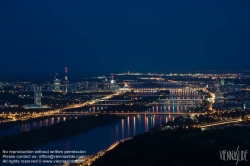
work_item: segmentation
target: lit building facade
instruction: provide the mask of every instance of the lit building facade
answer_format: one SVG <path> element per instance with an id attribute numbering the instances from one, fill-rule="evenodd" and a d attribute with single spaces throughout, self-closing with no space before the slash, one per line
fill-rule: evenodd
<path id="1" fill-rule="evenodd" d="M 54 92 L 60 92 L 61 88 L 60 89 L 61 85 L 61 80 L 57 79 L 55 79 L 54 82 Z"/>
<path id="2" fill-rule="evenodd" d="M 96 82 L 90 82 L 90 85 L 89 90 L 90 90 L 94 91 L 100 89 L 98 87 L 98 83 Z"/>
<path id="3" fill-rule="evenodd" d="M 110 91 L 115 92 L 119 91 L 120 86 L 119 88 L 119 86 L 113 78 L 112 78 L 110 82 L 109 87 Z"/>
<path id="4" fill-rule="evenodd" d="M 34 87 L 34 104 L 28 104 L 23 107 L 26 109 L 42 109 L 51 108 L 48 106 L 44 105 L 43 106 L 41 102 L 42 94 L 41 92 L 42 88 L 37 86 L 38 87 Z"/>
<path id="5" fill-rule="evenodd" d="M 41 90 L 43 89 L 40 87 L 35 87 L 34 90 L 34 104 L 37 105 L 42 105 L 41 101 L 42 95 Z"/>
<path id="6" fill-rule="evenodd" d="M 89 90 L 89 81 L 84 81 L 83 84 L 84 90 Z"/>
<path id="7" fill-rule="evenodd" d="M 223 86 L 225 85 L 225 80 L 223 78 L 220 82 L 222 87 Z"/>

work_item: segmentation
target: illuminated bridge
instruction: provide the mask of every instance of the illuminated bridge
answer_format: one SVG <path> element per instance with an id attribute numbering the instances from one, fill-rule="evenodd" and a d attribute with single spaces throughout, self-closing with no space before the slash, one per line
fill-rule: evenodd
<path id="1" fill-rule="evenodd" d="M 56 113 L 53 115 L 63 115 L 61 116 L 66 115 L 64 116 L 69 115 L 103 115 L 107 114 L 112 115 L 202 115 L 207 113 L 195 113 L 179 112 L 107 112 L 103 113 L 97 112 L 62 112 L 60 113 Z"/>
<path id="2" fill-rule="evenodd" d="M 160 101 L 164 102 L 164 101 L 168 102 L 166 101 L 201 101 L 204 99 L 179 99 L 173 98 L 175 99 L 160 99 Z"/>
<path id="3" fill-rule="evenodd" d="M 113 104 L 109 104 L 97 103 L 98 104 L 93 104 L 90 106 L 116 106 L 121 105 L 121 103 Z"/>
<path id="4" fill-rule="evenodd" d="M 174 98 L 176 99 L 160 99 L 159 102 L 154 103 L 158 105 L 173 104 L 198 104 L 204 99 L 178 99 Z"/>

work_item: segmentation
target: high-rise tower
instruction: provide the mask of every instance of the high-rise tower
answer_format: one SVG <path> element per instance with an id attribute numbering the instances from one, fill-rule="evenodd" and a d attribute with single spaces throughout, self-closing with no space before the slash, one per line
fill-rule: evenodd
<path id="1" fill-rule="evenodd" d="M 68 67 L 65 67 L 65 93 L 67 93 L 68 89 L 67 90 L 68 83 L 67 85 L 68 81 L 68 77 L 67 75 L 68 69 Z"/>
<path id="2" fill-rule="evenodd" d="M 34 104 L 28 104 L 23 107 L 26 109 L 39 109 L 52 108 L 46 105 L 42 105 L 41 101 L 42 95 L 41 90 L 42 92 L 42 87 L 36 86 L 38 87 L 34 87 Z"/>
<path id="3" fill-rule="evenodd" d="M 112 79 L 110 81 L 110 86 L 109 89 L 110 87 L 110 91 L 118 91 L 119 90 L 119 86 L 113 78 L 113 74 L 111 77 Z"/>
<path id="4" fill-rule="evenodd" d="M 38 87 L 34 87 L 34 105 L 41 106 L 42 105 L 41 102 L 42 93 L 41 92 L 41 87 L 40 87 L 36 86 Z"/>
<path id="5" fill-rule="evenodd" d="M 61 80 L 57 79 L 55 79 L 54 82 L 54 92 L 60 92 Z"/>

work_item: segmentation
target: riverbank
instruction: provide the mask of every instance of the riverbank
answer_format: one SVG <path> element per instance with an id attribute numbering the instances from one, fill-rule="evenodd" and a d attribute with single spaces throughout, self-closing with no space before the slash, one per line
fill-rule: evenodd
<path id="1" fill-rule="evenodd" d="M 42 145 L 49 142 L 58 140 L 72 136 L 89 131 L 91 129 L 93 129 L 102 126 L 108 125 L 116 122 L 120 120 L 125 117 L 119 117 L 115 115 L 102 115 L 98 116 L 88 116 L 70 120 L 52 125 L 53 126 L 42 127 L 38 129 L 32 130 L 28 132 L 23 132 L 19 134 L 8 136 L 6 136 L 2 138 L 0 138 L 0 148 L 6 150 L 25 150 L 34 148 L 34 147 Z"/>
<path id="2" fill-rule="evenodd" d="M 107 152 L 113 149 L 118 145 L 121 143 L 122 143 L 128 140 L 133 139 L 131 138 L 125 138 L 127 139 L 123 139 L 116 142 L 111 145 L 108 149 L 103 151 L 99 151 L 97 154 L 89 156 L 85 156 L 82 158 L 77 159 L 78 163 L 77 162 L 76 166 L 88 166 L 92 164 L 95 160 L 102 156 Z"/>
<path id="3" fill-rule="evenodd" d="M 218 129 L 210 131 L 202 131 L 198 129 L 187 129 L 179 128 L 175 130 L 170 130 L 151 132 L 146 132 L 133 137 L 132 139 L 120 144 L 115 148 L 107 152 L 95 161 L 91 166 L 101 166 L 105 165 L 114 166 L 139 166 L 137 165 L 150 166 L 155 165 L 159 166 L 172 165 L 170 166 L 189 165 L 202 165 L 206 166 L 217 165 L 235 165 L 236 161 L 222 161 L 220 158 L 220 150 L 231 150 L 236 151 L 239 146 L 239 151 L 247 149 L 249 153 L 250 145 L 249 139 L 250 135 L 250 127 L 229 127 L 224 129 Z M 239 161 L 239 165 L 248 165 L 249 161 Z M 247 160 L 249 160 L 249 154 L 247 154 Z"/>
<path id="4" fill-rule="evenodd" d="M 33 122 L 46 119 L 49 117 L 53 117 L 53 116 L 55 117 L 56 115 L 49 115 L 51 116 L 46 116 L 34 118 L 25 120 L 20 120 L 8 122 L 0 123 L 0 130 L 2 129 L 6 129 L 16 126 L 24 124 Z"/>

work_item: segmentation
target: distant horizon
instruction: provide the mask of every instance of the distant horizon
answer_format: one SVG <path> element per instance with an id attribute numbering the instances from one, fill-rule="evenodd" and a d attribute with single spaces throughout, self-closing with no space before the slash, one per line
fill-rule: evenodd
<path id="1" fill-rule="evenodd" d="M 59 72 L 55 73 L 49 72 L 33 72 L 27 73 L 22 72 L 0 73 L 0 82 L 5 80 L 14 81 L 21 81 L 19 80 L 26 81 L 34 80 L 45 81 L 52 81 L 56 78 L 63 79 L 66 74 L 62 70 L 59 74 Z M 243 73 L 250 73 L 250 70 L 245 69 L 247 70 L 202 70 L 198 71 L 193 70 L 179 71 L 157 72 L 149 72 L 151 71 L 145 72 L 129 71 L 130 73 L 139 73 L 146 74 L 150 73 L 155 74 L 169 74 L 174 73 L 179 74 L 183 73 L 184 74 L 190 74 L 198 73 L 209 74 L 225 74 L 230 73 L 234 74 Z M 82 80 L 86 78 L 101 76 L 110 76 L 113 74 L 118 74 L 127 73 L 128 71 L 123 71 L 125 72 L 68 72 L 67 74 L 68 76 L 70 81 L 71 81 L 73 77 L 73 80 Z"/>
<path id="2" fill-rule="evenodd" d="M 97 71 L 76 71 L 70 72 L 70 69 L 69 72 L 66 74 L 69 75 L 75 75 L 73 76 L 80 75 L 100 75 L 104 74 L 106 75 L 115 74 L 128 73 L 128 72 L 129 71 L 129 73 L 139 73 L 145 74 L 150 73 L 160 74 L 179 73 L 207 73 L 212 72 L 212 73 L 216 72 L 221 73 L 231 72 L 235 73 L 240 72 L 250 72 L 250 69 L 237 69 L 239 70 L 233 69 L 211 69 L 207 70 L 177 70 L 159 71 L 130 71 L 130 70 L 124 71 L 102 71 L 103 72 Z M 7 77 L 16 76 L 34 76 L 39 77 L 39 75 L 43 76 L 47 75 L 55 76 L 56 74 L 59 75 L 65 75 L 65 73 L 62 69 L 61 71 L 56 72 L 30 72 L 1 72 L 0 70 L 0 76 L 9 76 Z"/>

